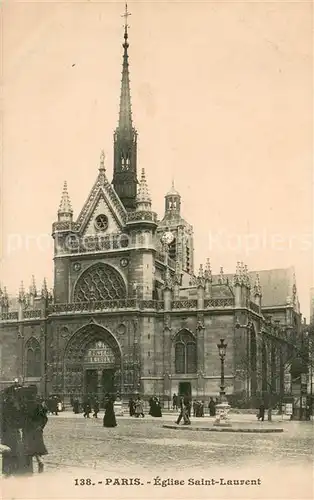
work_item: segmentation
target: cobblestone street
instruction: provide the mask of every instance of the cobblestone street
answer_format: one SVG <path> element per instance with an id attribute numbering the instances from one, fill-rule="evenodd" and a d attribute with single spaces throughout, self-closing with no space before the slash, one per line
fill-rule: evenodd
<path id="1" fill-rule="evenodd" d="M 117 418 L 118 426 L 113 429 L 103 428 L 101 414 L 98 420 L 88 419 L 68 413 L 50 417 L 45 433 L 45 440 L 50 454 L 45 458 L 46 471 L 44 476 L 35 475 L 28 479 L 27 495 L 17 498 L 55 498 L 55 489 L 66 488 L 67 494 L 58 498 L 99 498 L 182 498 L 181 486 L 163 486 L 153 485 L 155 476 L 185 480 L 184 498 L 264 498 L 266 488 L 271 498 L 313 498 L 313 422 L 296 422 L 284 421 L 264 422 L 259 425 L 283 427 L 285 432 L 278 434 L 233 434 L 180 431 L 162 428 L 162 423 L 173 423 L 176 415 L 166 415 L 161 419 L 153 419 L 147 416 L 143 419 L 132 419 L 126 416 Z M 260 478 L 262 483 L 259 487 L 247 486 L 246 492 L 235 487 L 226 491 L 227 486 L 208 491 L 209 486 L 186 487 L 188 478 L 214 478 L 248 479 Z M 97 488 L 97 483 L 105 478 L 123 478 L 138 478 L 147 486 L 134 486 L 108 485 Z M 96 486 L 74 486 L 75 479 L 90 478 Z M 41 482 L 49 487 L 39 496 L 29 495 L 36 482 L 39 493 Z M 255 416 L 233 415 L 234 421 L 253 421 Z M 194 426 L 211 419 L 191 419 Z M 64 477 L 61 482 L 50 482 L 49 478 Z M 12 480 L 6 480 L 6 487 L 13 486 Z M 275 488 L 273 496 L 269 492 L 270 487 Z"/>

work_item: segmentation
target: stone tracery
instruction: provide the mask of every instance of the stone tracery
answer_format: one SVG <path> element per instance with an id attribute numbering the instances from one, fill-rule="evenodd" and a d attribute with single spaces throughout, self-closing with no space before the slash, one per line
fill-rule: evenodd
<path id="1" fill-rule="evenodd" d="M 126 297 L 126 288 L 122 276 L 112 267 L 106 264 L 96 264 L 87 269 L 80 277 L 75 287 L 74 296 L 74 302 L 87 302 L 91 300 L 97 301 L 106 300 L 122 299 Z"/>

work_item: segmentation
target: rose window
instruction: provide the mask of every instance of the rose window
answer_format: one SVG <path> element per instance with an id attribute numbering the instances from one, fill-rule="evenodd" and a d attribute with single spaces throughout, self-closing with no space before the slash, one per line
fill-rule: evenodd
<path id="1" fill-rule="evenodd" d="M 101 231 L 105 231 L 108 227 L 108 219 L 106 215 L 102 214 L 101 214 L 97 216 L 94 223 L 95 225 L 96 230 Z"/>
<path id="2" fill-rule="evenodd" d="M 96 264 L 85 271 L 79 279 L 75 287 L 74 296 L 74 302 L 81 302 L 111 300 L 122 299 L 126 297 L 126 288 L 122 277 L 115 269 L 108 265 L 104 264 Z"/>

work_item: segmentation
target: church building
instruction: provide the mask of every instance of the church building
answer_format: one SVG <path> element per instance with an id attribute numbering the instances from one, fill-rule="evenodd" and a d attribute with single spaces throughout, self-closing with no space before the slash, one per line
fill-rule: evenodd
<path id="1" fill-rule="evenodd" d="M 0 378 L 3 386 L 17 377 L 25 384 L 36 384 L 43 395 L 57 394 L 67 401 L 72 396 L 97 395 L 101 399 L 106 392 L 119 393 L 125 400 L 137 392 L 146 397 L 157 395 L 165 401 L 171 401 L 173 394 L 184 394 L 203 400 L 219 394 L 221 383 L 221 360 L 217 346 L 222 339 L 227 346 L 224 358 L 224 382 L 226 395 L 232 401 L 241 400 L 251 401 L 270 393 L 282 397 L 289 392 L 289 362 L 294 337 L 300 330 L 300 311 L 293 268 L 250 272 L 243 263 L 235 264 L 234 274 L 212 273 L 209 259 L 195 270 L 193 227 L 182 215 L 182 199 L 174 184 L 166 194 L 164 213 L 160 219 L 154 211 L 144 169 L 139 167 L 137 155 L 138 135 L 132 119 L 128 53 L 128 27 L 125 23 L 124 34 L 121 90 L 118 123 L 113 135 L 114 158 L 112 180 L 107 177 L 105 156 L 102 151 L 94 184 L 79 214 L 74 216 L 66 182 L 52 231 L 54 242 L 54 278 L 53 291 L 49 292 L 45 279 L 40 291 L 33 280 L 28 290 L 21 286 L 17 301 L 10 298 L 5 288 L 0 289 Z"/>

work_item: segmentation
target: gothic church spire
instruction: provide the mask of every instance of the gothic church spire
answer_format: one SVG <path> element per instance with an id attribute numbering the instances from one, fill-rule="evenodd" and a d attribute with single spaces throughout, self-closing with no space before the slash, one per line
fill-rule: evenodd
<path id="1" fill-rule="evenodd" d="M 129 74 L 128 51 L 129 46 L 128 39 L 128 28 L 127 19 L 130 14 L 127 8 L 127 3 L 125 6 L 125 14 L 122 16 L 125 18 L 124 31 L 124 40 L 123 47 L 124 51 L 123 56 L 122 77 L 121 84 L 120 105 L 119 114 L 119 121 L 118 128 L 123 131 L 127 133 L 132 133 L 132 118 L 131 105 L 130 82 Z"/>
<path id="2" fill-rule="evenodd" d="M 114 134 L 114 163 L 113 184 L 114 188 L 125 208 L 132 211 L 136 208 L 137 180 L 137 132 L 133 126 L 132 119 L 129 70 L 128 53 L 129 44 L 128 39 L 128 27 L 127 20 L 130 15 L 126 3 L 123 17 L 125 18 L 124 29 L 123 57 L 121 87 L 119 115 L 118 125 Z"/>

